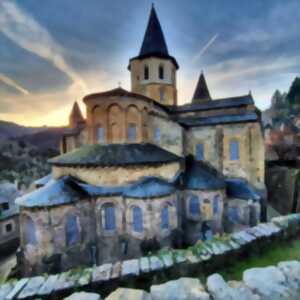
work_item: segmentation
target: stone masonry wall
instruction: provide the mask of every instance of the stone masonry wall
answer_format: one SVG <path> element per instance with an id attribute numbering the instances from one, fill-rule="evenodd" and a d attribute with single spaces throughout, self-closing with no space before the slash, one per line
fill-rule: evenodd
<path id="1" fill-rule="evenodd" d="M 157 284 L 183 277 L 190 277 L 200 270 L 209 270 L 211 274 L 219 266 L 237 260 L 245 254 L 271 247 L 272 243 L 300 236 L 300 213 L 288 216 L 275 218 L 269 223 L 263 223 L 257 226 L 233 234 L 225 238 L 214 238 L 211 242 L 200 243 L 185 250 L 169 250 L 162 251 L 157 254 L 110 264 L 52 275 L 23 278 L 19 280 L 12 280 L 0 286 L 0 299 L 61 299 L 71 294 L 75 289 L 97 292 L 104 296 L 108 295 L 119 286 L 127 287 L 138 286 L 142 288 L 151 290 L 151 297 L 145 293 L 144 298 L 132 297 L 122 299 L 171 299 L 164 294 L 172 291 L 171 287 L 177 286 L 174 282 L 160 288 Z M 281 263 L 276 267 L 261 269 L 248 270 L 244 274 L 242 283 L 226 283 L 216 274 L 208 278 L 207 288 L 213 299 L 252 299 L 261 300 L 298 299 L 300 271 L 298 262 Z M 174 292 L 179 299 L 184 299 L 181 293 L 196 293 L 197 298 L 192 294 L 189 299 L 209 299 L 208 292 L 195 281 L 191 282 L 182 280 L 184 284 Z M 120 299 L 114 295 L 107 299 Z M 192 290 L 191 284 L 199 287 Z M 202 298 L 197 293 L 203 292 Z M 79 299 L 92 299 L 82 297 Z"/>

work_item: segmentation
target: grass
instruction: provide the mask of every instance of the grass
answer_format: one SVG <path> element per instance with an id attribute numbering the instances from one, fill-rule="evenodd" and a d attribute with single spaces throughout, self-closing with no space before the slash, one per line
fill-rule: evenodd
<path id="1" fill-rule="evenodd" d="M 226 266 L 218 272 L 223 276 L 225 280 L 242 280 L 243 272 L 247 269 L 257 267 L 264 267 L 272 265 L 277 265 L 280 261 L 296 260 L 300 260 L 300 240 L 296 240 L 287 242 L 281 244 L 273 245 L 268 249 L 266 249 L 259 255 L 256 254 L 248 257 L 229 266 Z"/>

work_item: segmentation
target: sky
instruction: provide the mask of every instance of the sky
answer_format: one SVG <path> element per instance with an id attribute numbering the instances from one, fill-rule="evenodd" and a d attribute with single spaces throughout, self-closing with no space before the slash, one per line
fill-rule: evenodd
<path id="1" fill-rule="evenodd" d="M 263 110 L 270 105 L 270 99 L 275 90 L 287 91 L 293 79 L 300 74 L 300 0 L 257 0 L 253 1 L 229 0 L 158 0 L 154 1 L 142 0 L 18 0 L 0 0 L 0 120 L 10 121 L 29 126 L 58 126 L 67 124 L 70 110 L 74 101 L 78 101 L 84 113 L 82 97 L 90 92 L 98 92 L 116 88 L 119 84 L 124 88 L 130 90 L 130 75 L 127 69 L 129 58 L 138 55 L 142 42 L 148 19 L 152 1 L 155 6 L 166 40 L 170 54 L 176 58 L 180 66 L 177 83 L 179 104 L 190 102 L 200 71 L 204 72 L 212 98 L 220 98 L 247 94 L 250 90 L 258 107 Z"/>

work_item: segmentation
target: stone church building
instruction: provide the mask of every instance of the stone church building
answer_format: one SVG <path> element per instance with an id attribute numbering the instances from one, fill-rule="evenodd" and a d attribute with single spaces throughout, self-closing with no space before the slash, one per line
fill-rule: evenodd
<path id="1" fill-rule="evenodd" d="M 142 46 L 138 55 L 130 59 L 128 67 L 131 77 L 131 92 L 120 88 L 85 96 L 83 100 L 86 106 L 86 120 L 76 102 L 70 115 L 69 126 L 61 141 L 61 155 L 48 161 L 52 166 L 52 173 L 37 189 L 17 200 L 20 207 L 21 244 L 18 260 L 24 274 L 35 274 L 69 269 L 77 266 L 98 264 L 135 257 L 166 247 L 183 247 L 192 244 L 201 239 L 210 239 L 213 234 L 220 234 L 256 224 L 265 215 L 264 156 L 264 144 L 259 110 L 255 106 L 251 94 L 221 99 L 212 99 L 202 72 L 193 97 L 189 104 L 178 105 L 176 78 L 180 65 L 170 54 L 154 7 L 152 7 Z"/>

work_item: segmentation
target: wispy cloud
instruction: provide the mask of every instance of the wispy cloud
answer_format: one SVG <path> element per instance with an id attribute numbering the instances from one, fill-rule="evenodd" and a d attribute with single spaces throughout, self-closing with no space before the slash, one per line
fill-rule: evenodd
<path id="1" fill-rule="evenodd" d="M 41 26 L 35 19 L 22 9 L 12 0 L 2 0 L 0 3 L 0 31 L 18 45 L 23 48 L 49 61 L 57 68 L 66 74 L 73 81 L 73 85 L 78 86 L 84 93 L 87 90 L 85 82 L 73 69 L 65 60 L 63 54 L 64 50 L 53 38 L 47 30 L 47 29 Z"/>
<path id="2" fill-rule="evenodd" d="M 205 53 L 208 50 L 218 37 L 218 34 L 215 34 L 207 43 L 193 58 L 193 62 L 197 62 Z"/>
<path id="3" fill-rule="evenodd" d="M 0 74 L 0 81 L 11 87 L 12 87 L 21 93 L 25 95 L 28 95 L 29 93 L 30 92 L 15 81 L 12 79 L 1 73 Z"/>

